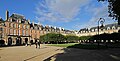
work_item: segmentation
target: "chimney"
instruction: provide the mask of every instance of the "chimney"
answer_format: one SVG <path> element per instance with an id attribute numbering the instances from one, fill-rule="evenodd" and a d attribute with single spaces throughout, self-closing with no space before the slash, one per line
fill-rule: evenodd
<path id="1" fill-rule="evenodd" d="M 6 11 L 6 19 L 8 22 L 9 15 L 9 11 L 7 9 Z"/>

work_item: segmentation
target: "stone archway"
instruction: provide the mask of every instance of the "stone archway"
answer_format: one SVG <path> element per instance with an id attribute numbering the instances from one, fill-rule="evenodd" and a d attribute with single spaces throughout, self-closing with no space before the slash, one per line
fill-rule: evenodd
<path id="1" fill-rule="evenodd" d="M 9 46 L 12 45 L 12 38 L 10 36 L 8 39 L 8 44 Z"/>

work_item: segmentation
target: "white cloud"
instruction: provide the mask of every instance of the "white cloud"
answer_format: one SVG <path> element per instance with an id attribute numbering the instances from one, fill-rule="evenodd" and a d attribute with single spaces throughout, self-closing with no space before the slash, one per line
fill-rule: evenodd
<path id="1" fill-rule="evenodd" d="M 85 8 L 85 12 L 91 15 L 91 17 L 87 22 L 83 23 L 78 23 L 74 25 L 74 28 L 79 29 L 85 28 L 89 28 L 93 27 L 98 26 L 98 22 L 99 18 L 104 18 L 105 20 L 104 25 L 107 24 L 113 23 L 116 22 L 109 17 L 108 16 L 108 10 L 107 3 L 101 3 L 100 2 L 101 6 L 96 6 L 96 4 L 89 5 L 84 7 Z"/>
<path id="2" fill-rule="evenodd" d="M 107 3 L 101 3 L 102 5 L 98 7 L 94 6 L 95 4 L 94 5 L 90 5 L 85 7 L 86 10 L 90 10 L 86 12 L 91 12 L 92 14 L 92 16 L 90 20 L 89 19 L 87 23 L 82 25 L 83 26 L 79 26 L 83 28 L 83 27 L 86 28 L 95 27 L 93 26 L 98 26 L 98 22 L 99 18 L 104 18 L 105 20 L 104 24 L 107 24 L 115 22 L 109 17 L 108 16 L 108 10 Z"/>
<path id="3" fill-rule="evenodd" d="M 81 15 L 85 13 L 88 13 L 88 16 L 90 13 L 91 17 L 91 18 L 84 23 L 71 24 L 74 26 L 71 26 L 77 29 L 87 27 L 87 28 L 95 26 L 97 26 L 97 22 L 99 19 L 99 18 L 103 17 L 101 18 L 105 18 L 106 21 L 105 22 L 106 24 L 111 22 L 112 21 L 111 18 L 108 17 L 108 12 L 107 3 L 100 3 L 101 5 L 99 6 L 95 6 L 100 4 L 98 4 L 90 1 L 93 1 L 91 0 L 39 0 L 41 1 L 37 4 L 36 9 L 36 15 L 37 13 L 36 19 L 41 22 L 41 21 L 45 21 L 58 22 L 58 21 L 69 22 L 73 20 L 77 20 L 78 21 L 82 19 L 78 17 L 77 18 L 73 18 L 75 17 L 79 14 L 81 14 Z M 82 12 L 83 8 L 85 12 L 84 13 Z"/>
<path id="4" fill-rule="evenodd" d="M 86 5 L 91 1 L 89 0 L 41 0 L 37 6 L 36 7 L 36 11 L 37 15 L 36 19 L 42 21 L 48 20 L 53 22 L 58 21 L 62 21 L 67 22 L 72 21 L 74 17 L 78 14 L 81 9 L 82 6 Z"/>

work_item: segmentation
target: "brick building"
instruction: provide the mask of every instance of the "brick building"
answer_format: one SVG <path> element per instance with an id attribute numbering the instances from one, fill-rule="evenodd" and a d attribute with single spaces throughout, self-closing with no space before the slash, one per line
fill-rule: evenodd
<path id="1" fill-rule="evenodd" d="M 9 14 L 9 13 L 10 12 L 6 11 L 6 18 L 4 21 L 1 17 L 0 20 L 0 41 L 3 40 L 4 40 L 6 45 L 20 45 L 26 43 L 26 40 L 29 45 L 30 41 L 32 41 L 34 43 L 36 39 L 38 41 L 41 35 L 47 34 L 48 33 L 52 33 L 50 32 L 55 33 L 60 33 L 64 35 L 70 34 L 74 34 L 74 32 L 69 30 L 66 30 L 60 27 L 59 29 L 59 27 L 47 26 L 48 25 L 44 26 L 39 24 L 31 23 L 30 24 L 30 20 L 26 19 L 23 15 L 13 13 L 10 17 Z"/>
<path id="2" fill-rule="evenodd" d="M 29 22 L 30 24 L 29 20 L 25 19 L 26 18 L 22 15 L 18 14 L 12 14 L 9 18 L 9 13 L 10 12 L 6 11 L 6 18 L 5 22 L 4 22 L 6 27 L 5 28 L 6 31 L 3 32 L 6 33 L 4 37 L 5 37 L 6 44 L 11 45 L 15 45 L 15 44 L 19 45 L 25 43 L 25 40 L 28 40 L 26 41 L 30 40 L 30 27 Z"/>

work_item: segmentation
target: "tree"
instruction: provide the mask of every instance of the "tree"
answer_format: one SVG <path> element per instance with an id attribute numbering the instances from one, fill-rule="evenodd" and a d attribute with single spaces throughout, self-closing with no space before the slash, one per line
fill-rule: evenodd
<path id="1" fill-rule="evenodd" d="M 118 24 L 120 25 L 120 0 L 97 0 L 100 1 L 107 1 L 109 3 L 108 8 L 109 17 L 111 17 L 116 20 L 118 20 Z"/>
<path id="2" fill-rule="evenodd" d="M 78 40 L 89 40 L 91 36 L 82 36 L 78 38 L 80 39 Z"/>
<path id="3" fill-rule="evenodd" d="M 78 36 L 70 35 L 66 35 L 66 41 L 71 42 L 75 42 L 79 40 L 79 37 Z"/>
<path id="4" fill-rule="evenodd" d="M 65 37 L 61 34 L 49 33 L 48 34 L 40 36 L 40 41 L 45 42 L 52 42 L 57 43 L 65 40 Z"/>

